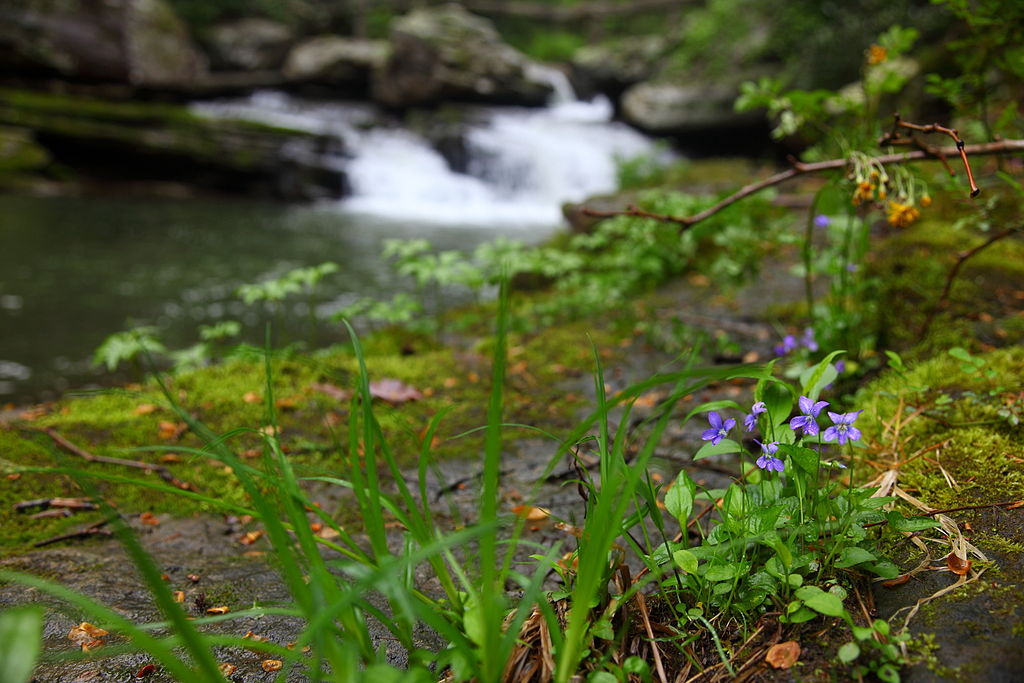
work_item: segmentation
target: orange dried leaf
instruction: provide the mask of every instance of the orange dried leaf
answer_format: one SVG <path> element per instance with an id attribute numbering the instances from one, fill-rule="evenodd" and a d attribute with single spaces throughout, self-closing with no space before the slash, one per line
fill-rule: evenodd
<path id="1" fill-rule="evenodd" d="M 220 615 L 228 613 L 231 609 L 227 606 L 219 606 L 215 607 L 207 608 L 206 613 L 216 615 Z"/>
<path id="2" fill-rule="evenodd" d="M 243 637 L 243 639 L 249 639 L 255 642 L 264 642 L 268 639 L 264 636 L 258 635 L 250 630 Z"/>
<path id="3" fill-rule="evenodd" d="M 232 674 L 237 670 L 237 666 L 230 663 L 223 662 L 218 664 L 218 668 L 223 675 L 228 676 Z"/>
<path id="4" fill-rule="evenodd" d="M 1016 509 L 1024 507 L 1024 500 L 1020 500 L 1009 505 L 1004 509 L 1011 510 Z"/>
<path id="5" fill-rule="evenodd" d="M 184 591 L 174 591 L 174 600 L 179 603 L 183 603 L 185 599 L 185 595 Z"/>
<path id="6" fill-rule="evenodd" d="M 156 666 L 152 664 L 147 664 L 138 670 L 135 675 L 135 678 L 139 679 L 144 678 L 156 672 Z"/>
<path id="7" fill-rule="evenodd" d="M 787 669 L 791 667 L 798 661 L 801 651 L 801 647 L 799 643 L 791 640 L 786 642 L 778 643 L 769 648 L 765 656 L 765 660 L 774 668 L 779 669 Z"/>
<path id="8" fill-rule="evenodd" d="M 164 440 L 174 440 L 180 437 L 188 428 L 184 422 L 159 421 L 158 428 L 159 437 Z"/>
<path id="9" fill-rule="evenodd" d="M 283 662 L 280 660 L 262 660 L 261 665 L 262 669 L 266 672 L 272 672 L 281 670 L 283 666 Z"/>
<path id="10" fill-rule="evenodd" d="M 134 409 L 133 413 L 138 416 L 142 416 L 150 414 L 154 412 L 158 409 L 156 405 L 147 403 L 144 403 L 139 405 Z"/>
<path id="11" fill-rule="evenodd" d="M 894 588 L 906 584 L 910 578 L 910 574 L 905 574 L 895 578 L 881 582 L 881 585 L 887 588 Z"/>
<path id="12" fill-rule="evenodd" d="M 142 524 L 155 526 L 160 524 L 160 520 L 152 513 L 147 511 L 140 514 L 139 519 Z"/>
<path id="13" fill-rule="evenodd" d="M 245 533 L 238 541 L 244 545 L 250 545 L 254 543 L 265 534 L 265 530 L 253 530 Z"/>
<path id="14" fill-rule="evenodd" d="M 190 581 L 194 583 L 198 583 L 201 579 L 201 576 L 197 574 L 188 574 L 187 577 Z"/>
<path id="15" fill-rule="evenodd" d="M 171 464 L 178 463 L 182 462 L 182 458 L 178 454 L 172 453 L 166 453 L 168 454 L 161 455 L 159 459 L 160 462 L 166 464 Z"/>
<path id="16" fill-rule="evenodd" d="M 7 480 L 11 481 L 15 481 L 21 478 L 22 475 L 19 473 L 11 473 L 6 476 Z"/>
<path id="17" fill-rule="evenodd" d="M 526 505 L 517 505 L 511 509 L 516 515 L 530 521 L 539 521 L 547 518 L 551 515 L 549 511 L 541 507 Z"/>
<path id="18" fill-rule="evenodd" d="M 951 553 L 946 557 L 947 566 L 952 573 L 962 576 L 966 575 L 970 569 L 971 565 L 971 561 L 958 557 L 955 553 Z"/>
<path id="19" fill-rule="evenodd" d="M 243 394 L 242 400 L 246 403 L 253 404 L 262 402 L 262 396 L 257 392 L 251 391 Z"/>

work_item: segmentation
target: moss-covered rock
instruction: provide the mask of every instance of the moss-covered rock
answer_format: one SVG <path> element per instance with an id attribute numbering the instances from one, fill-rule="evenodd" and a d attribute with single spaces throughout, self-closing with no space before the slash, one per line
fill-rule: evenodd
<path id="1" fill-rule="evenodd" d="M 105 2 L 88 2 L 57 0 L 7 0 L 0 9 L 0 70 L 41 72 L 78 80 L 118 82 L 147 87 L 180 86 L 189 84 L 206 70 L 203 58 L 192 44 L 183 24 L 164 0 L 109 0 Z"/>
<path id="2" fill-rule="evenodd" d="M 321 162 L 322 152 L 336 141 L 307 132 L 245 121 L 202 117 L 185 107 L 167 104 L 113 101 L 76 96 L 0 88 L 0 123 L 33 130 L 37 139 L 57 161 L 98 172 L 105 177 L 132 179 L 184 180 L 205 187 L 235 191 L 264 192 L 285 198 L 336 197 L 345 193 L 343 173 Z"/>

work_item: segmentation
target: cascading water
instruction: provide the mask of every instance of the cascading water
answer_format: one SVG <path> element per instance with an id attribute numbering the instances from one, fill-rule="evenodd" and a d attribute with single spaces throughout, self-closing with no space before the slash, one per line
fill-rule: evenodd
<path id="1" fill-rule="evenodd" d="M 201 114 L 253 119 L 338 136 L 344 143 L 345 154 L 328 161 L 346 171 L 352 193 L 339 203 L 344 211 L 406 221 L 454 224 L 534 227 L 559 223 L 561 203 L 616 189 L 616 160 L 652 153 L 654 145 L 648 138 L 622 124 L 611 121 L 613 107 L 602 97 L 589 102 L 576 100 L 565 76 L 553 69 L 545 72 L 556 90 L 551 106 L 541 109 L 490 107 L 468 109 L 459 144 L 466 161 L 457 171 L 427 139 L 405 127 L 383 124 L 371 105 L 313 102 L 274 92 L 260 92 L 246 99 L 194 105 Z"/>

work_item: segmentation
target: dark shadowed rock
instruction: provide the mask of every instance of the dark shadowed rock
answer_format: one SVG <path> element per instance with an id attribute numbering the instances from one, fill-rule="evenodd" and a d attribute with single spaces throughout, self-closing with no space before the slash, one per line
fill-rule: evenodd
<path id="1" fill-rule="evenodd" d="M 286 199 L 306 199 L 343 196 L 346 189 L 344 174 L 325 161 L 327 153 L 336 153 L 337 140 L 312 133 L 240 120 L 208 118 L 178 105 L 109 101 L 63 95 L 0 89 L 0 124 L 33 130 L 37 141 L 60 163 L 86 171 L 88 175 L 115 180 L 184 180 L 204 189 L 266 195 Z"/>
<path id="2" fill-rule="evenodd" d="M 573 78 L 586 90 L 597 91 L 616 97 L 630 86 L 652 77 L 656 72 L 671 43 L 661 35 L 627 37 L 611 42 L 587 45 L 579 49 L 572 57 Z"/>
<path id="3" fill-rule="evenodd" d="M 285 75 L 290 81 L 312 83 L 336 87 L 356 86 L 366 87 L 374 70 L 384 63 L 388 53 L 387 42 L 327 35 L 309 39 L 295 46 L 289 53 L 283 69 Z"/>
<path id="4" fill-rule="evenodd" d="M 146 87 L 181 86 L 190 83 L 205 71 L 204 60 L 190 41 L 184 25 L 163 0 L 81 0 L 74 2 L 59 0 L 4 0 L 0 5 L 0 71 L 56 75 L 75 80 L 119 82 Z"/>
<path id="5" fill-rule="evenodd" d="M 211 61 L 211 66 L 216 69 L 227 70 L 237 69 L 247 71 L 275 69 L 282 65 L 295 38 L 291 28 L 278 22 L 256 17 L 250 17 L 235 21 L 218 24 L 210 30 L 205 42 Z"/>
<path id="6" fill-rule="evenodd" d="M 489 20 L 470 14 L 458 5 L 451 4 L 439 7 L 419 9 L 395 20 L 391 28 L 389 57 L 374 75 L 373 94 L 376 100 L 388 106 L 401 107 L 433 104 L 446 100 L 452 100 L 527 105 L 543 105 L 554 89 L 545 77 L 543 68 L 503 42 Z"/>

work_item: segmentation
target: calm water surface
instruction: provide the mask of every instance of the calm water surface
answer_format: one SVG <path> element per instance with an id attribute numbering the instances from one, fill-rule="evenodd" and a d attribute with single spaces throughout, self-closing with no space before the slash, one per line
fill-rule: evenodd
<path id="1" fill-rule="evenodd" d="M 438 248 L 468 249 L 499 234 L 495 228 L 483 226 L 443 226 L 409 222 L 390 222 L 343 213 L 332 207 L 293 207 L 243 200 L 179 200 L 127 197 L 38 197 L 0 195 L 0 403 L 47 400 L 70 388 L 80 388 L 111 379 L 90 365 L 93 352 L 109 334 L 138 324 L 156 324 L 169 348 L 182 348 L 197 342 L 197 326 L 232 318 L 246 323 L 254 342 L 261 324 L 256 311 L 243 305 L 234 294 L 238 285 L 279 276 L 294 268 L 334 261 L 342 267 L 323 288 L 333 297 L 386 296 L 409 285 L 396 279 L 379 255 L 383 239 L 398 237 L 424 237 Z M 538 227 L 512 232 L 509 236 L 535 242 L 554 230 Z"/>

